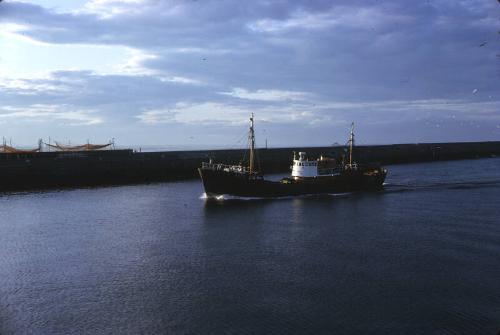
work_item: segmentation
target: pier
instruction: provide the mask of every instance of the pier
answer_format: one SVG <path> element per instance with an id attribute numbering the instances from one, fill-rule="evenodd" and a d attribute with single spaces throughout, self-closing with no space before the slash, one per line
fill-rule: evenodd
<path id="1" fill-rule="evenodd" d="M 7 190 L 118 184 L 127 184 L 185 179 L 198 177 L 197 168 L 210 159 L 225 164 L 239 163 L 243 159 L 246 149 L 148 152 L 136 152 L 128 150 L 107 150 L 60 152 L 6 153 L 0 153 L 0 172 L 2 176 L 0 183 L 0 191 Z M 361 163 L 399 164 L 445 160 L 470 159 L 500 156 L 500 141 L 488 142 L 430 143 L 355 146 L 354 153 L 357 161 Z M 343 146 L 327 146 L 323 147 L 299 147 L 256 149 L 263 174 L 289 172 L 293 151 L 306 151 L 309 157 L 317 157 L 324 155 L 339 157 L 345 153 Z"/>

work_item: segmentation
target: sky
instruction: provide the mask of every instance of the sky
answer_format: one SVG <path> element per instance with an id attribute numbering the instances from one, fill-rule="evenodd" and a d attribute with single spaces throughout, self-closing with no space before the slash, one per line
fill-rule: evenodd
<path id="1" fill-rule="evenodd" d="M 302 146 L 324 146 L 346 142 L 350 126 L 354 121 L 357 143 L 368 144 L 500 140 L 500 3 L 496 0 L 335 0 L 255 0 L 249 1 L 201 0 L 70 0 L 23 1 L 2 0 L 0 4 L 0 136 L 19 146 L 36 146 L 39 138 L 67 143 L 104 143 L 113 138 L 119 147 L 160 146 L 175 148 L 245 147 L 249 114 L 255 113 L 257 145 L 273 147 Z"/>

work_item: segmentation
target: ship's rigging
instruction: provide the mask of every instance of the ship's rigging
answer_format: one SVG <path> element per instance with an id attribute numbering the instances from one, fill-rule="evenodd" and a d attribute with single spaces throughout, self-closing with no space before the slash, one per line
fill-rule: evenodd
<path id="1" fill-rule="evenodd" d="M 230 165 L 215 163 L 211 160 L 207 163 L 203 162 L 198 170 L 204 186 L 205 192 L 208 196 L 231 195 L 249 197 L 274 197 L 294 195 L 314 194 L 344 192 L 372 189 L 376 190 L 382 187 L 387 171 L 380 166 L 358 165 L 354 160 L 353 150 L 354 146 L 354 124 L 352 124 L 346 152 L 348 156 L 344 158 L 340 164 L 333 159 L 329 159 L 322 156 L 318 159 L 308 159 L 305 152 L 299 152 L 298 159 L 295 154 L 292 163 L 292 172 L 290 177 L 283 178 L 279 181 L 265 180 L 260 169 L 256 169 L 256 157 L 254 119 L 253 113 L 250 118 L 250 125 L 248 137 L 249 151 L 249 158 L 248 165 L 241 162 L 237 165 Z"/>

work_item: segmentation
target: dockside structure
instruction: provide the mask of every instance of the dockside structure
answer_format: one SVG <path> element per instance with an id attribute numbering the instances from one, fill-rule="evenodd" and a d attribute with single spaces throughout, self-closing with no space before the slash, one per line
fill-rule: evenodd
<path id="1" fill-rule="evenodd" d="M 117 150 L 23 153 L 0 153 L 0 191 L 27 189 L 74 186 L 139 183 L 193 178 L 197 178 L 197 167 L 211 158 L 222 163 L 229 163 L 241 160 L 244 155 L 244 149 L 225 150 L 174 151 L 158 152 L 135 152 L 131 150 Z M 377 162 L 385 165 L 443 160 L 476 158 L 500 156 L 500 141 L 494 142 L 434 143 L 356 146 L 356 155 L 358 162 Z M 317 157 L 326 153 L 334 157 L 341 157 L 345 152 L 345 147 L 337 146 L 328 147 L 274 148 L 257 150 L 263 173 L 271 173 L 288 172 L 293 151 L 307 151 L 310 157 Z"/>

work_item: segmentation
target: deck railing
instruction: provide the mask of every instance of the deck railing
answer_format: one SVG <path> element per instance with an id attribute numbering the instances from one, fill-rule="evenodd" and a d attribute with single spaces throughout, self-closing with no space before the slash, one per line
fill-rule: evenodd
<path id="1" fill-rule="evenodd" d="M 244 166 L 238 165 L 231 165 L 212 163 L 202 162 L 202 169 L 207 169 L 217 171 L 233 172 L 238 173 L 246 173 L 248 172 L 248 168 Z"/>

